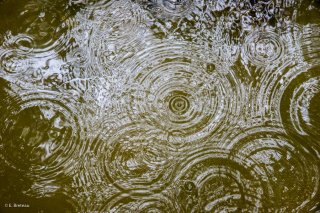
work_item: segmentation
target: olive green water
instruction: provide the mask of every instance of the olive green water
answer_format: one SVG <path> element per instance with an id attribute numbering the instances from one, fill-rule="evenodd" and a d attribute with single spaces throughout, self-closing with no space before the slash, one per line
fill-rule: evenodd
<path id="1" fill-rule="evenodd" d="M 0 0 L 0 212 L 86 212 L 133 212 L 305 212 L 320 212 L 320 0 L 78 0 Z"/>

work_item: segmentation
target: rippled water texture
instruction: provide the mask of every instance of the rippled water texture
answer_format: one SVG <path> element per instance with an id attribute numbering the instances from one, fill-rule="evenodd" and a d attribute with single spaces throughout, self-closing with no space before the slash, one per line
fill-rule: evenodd
<path id="1" fill-rule="evenodd" d="M 0 5 L 0 212 L 120 212 L 187 212 L 320 212 L 320 0 L 68 0 L 1 0 Z"/>

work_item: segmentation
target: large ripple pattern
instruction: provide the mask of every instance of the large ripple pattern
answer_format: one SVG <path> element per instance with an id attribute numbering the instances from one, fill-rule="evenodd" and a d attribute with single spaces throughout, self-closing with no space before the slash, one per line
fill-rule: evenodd
<path id="1" fill-rule="evenodd" d="M 105 205 L 99 212 L 108 212 L 112 213 L 121 212 L 128 212 L 147 213 L 145 212 L 170 213 L 179 212 L 181 211 L 178 205 L 175 201 L 174 197 L 166 196 L 168 195 L 157 194 L 146 197 L 132 196 L 127 195 L 129 194 L 120 194 L 118 195 L 111 198 L 113 199 L 108 200 Z"/>
<path id="2" fill-rule="evenodd" d="M 210 137 L 213 133 L 217 133 L 220 129 L 226 127 L 227 122 L 233 122 L 230 115 L 237 116 L 241 107 L 241 84 L 235 79 L 233 70 L 226 67 L 222 67 L 218 62 L 207 60 L 205 55 L 197 57 L 194 53 L 198 50 L 185 43 L 166 43 L 151 43 L 144 51 L 140 51 L 137 55 L 122 66 L 129 78 L 124 86 L 127 88 L 124 94 L 128 116 L 134 121 L 141 121 L 162 131 L 162 137 L 180 145 Z"/>
<path id="3" fill-rule="evenodd" d="M 281 103 L 280 107 L 282 112 L 281 117 L 284 125 L 289 135 L 304 139 L 310 145 L 314 145 L 314 148 L 319 148 L 320 144 L 318 140 L 319 136 L 318 130 L 320 126 L 319 120 L 320 116 L 318 108 L 320 93 L 320 77 L 319 72 L 320 66 L 311 66 L 306 64 L 303 66 L 299 66 L 295 67 L 290 71 L 296 73 L 291 79 L 289 84 L 285 89 L 282 95 Z"/>
<path id="4" fill-rule="evenodd" d="M 45 91 L 21 91 L 19 96 L 15 95 L 8 109 L 12 111 L 1 116 L 3 119 L 1 123 L 1 148 L 2 152 L 1 157 L 3 161 L 9 166 L 19 171 L 24 171 L 32 178 L 40 178 L 40 180 L 51 180 L 62 175 L 71 175 L 78 158 L 81 154 L 82 148 L 80 141 L 81 127 L 83 124 L 77 114 L 75 103 L 63 96 L 53 92 Z M 31 123 L 25 121 L 32 121 Z"/>
<path id="5" fill-rule="evenodd" d="M 96 156 L 99 162 L 99 166 L 98 171 L 104 179 L 120 189 L 133 190 L 139 190 L 144 193 L 150 193 L 151 190 L 156 191 L 160 190 L 167 185 L 171 178 L 173 157 L 170 152 L 167 141 L 159 139 L 157 132 L 155 130 L 144 128 L 140 125 L 134 124 L 129 124 L 118 127 L 120 128 L 107 131 L 102 130 L 102 133 L 95 143 L 92 149 Z"/>
<path id="6" fill-rule="evenodd" d="M 16 198 L 30 200 L 31 205 L 57 212 L 251 212 L 319 212 L 320 208 L 320 113 L 320 26 L 310 23 L 318 19 L 319 1 L 297 0 L 244 0 L 70 0 L 40 1 L 0 0 L 0 213 L 4 203 L 17 202 Z"/>
<path id="7" fill-rule="evenodd" d="M 84 10 L 84 17 L 86 21 L 90 20 L 88 26 L 90 33 L 87 44 L 84 45 L 84 49 L 90 54 L 90 63 L 92 67 L 91 69 L 98 75 L 102 75 L 109 76 L 113 74 L 120 61 L 132 54 L 133 53 L 125 47 L 130 46 L 136 47 L 138 45 L 134 42 L 144 35 L 145 30 L 144 26 L 145 18 L 145 13 L 136 3 L 126 0 L 119 1 L 112 1 L 104 7 L 91 8 L 90 15 L 91 19 L 85 16 L 88 15 L 88 11 Z"/>
<path id="8" fill-rule="evenodd" d="M 241 210 L 247 212 L 253 212 L 258 211 L 261 207 L 261 203 L 263 190 L 261 182 L 258 176 L 258 171 L 254 170 L 250 168 L 251 160 L 247 159 L 231 158 L 229 150 L 209 148 L 204 149 L 199 149 L 193 152 L 189 153 L 186 157 L 181 159 L 181 163 L 176 171 L 175 181 L 176 185 L 174 189 L 177 201 L 184 212 L 219 212 L 224 211 L 235 212 Z"/>
<path id="9" fill-rule="evenodd" d="M 306 146 L 318 152 L 320 145 L 318 138 L 319 138 L 319 134 L 318 130 L 320 126 L 319 120 L 320 116 L 318 108 L 320 93 L 320 74 L 319 76 L 320 64 L 318 59 L 320 51 L 319 33 L 319 28 L 306 28 L 301 43 L 303 56 L 305 61 L 295 65 L 288 70 L 287 79 L 287 83 L 282 90 L 280 106 L 282 122 L 287 132 L 290 136 L 298 138 L 304 141 Z"/>
<path id="10" fill-rule="evenodd" d="M 274 211 L 301 211 L 315 208 L 319 203 L 318 199 L 319 195 L 319 188 L 320 168 L 314 155 L 309 151 L 286 135 L 284 131 L 279 127 L 255 127 L 247 130 L 237 135 L 231 141 L 222 142 L 220 146 L 224 146 L 227 150 L 232 150 L 232 159 L 237 158 L 245 163 L 245 159 L 248 162 L 247 167 L 253 171 L 257 171 L 256 176 L 260 181 L 263 190 L 261 196 L 262 208 Z"/>
<path id="11" fill-rule="evenodd" d="M 260 31 L 255 31 L 249 34 L 246 38 L 244 42 L 243 51 L 243 56 L 244 60 L 252 63 L 257 66 L 265 66 L 279 63 L 285 52 L 285 45 L 281 37 L 277 33 L 270 31 L 264 31 L 258 30 Z"/>

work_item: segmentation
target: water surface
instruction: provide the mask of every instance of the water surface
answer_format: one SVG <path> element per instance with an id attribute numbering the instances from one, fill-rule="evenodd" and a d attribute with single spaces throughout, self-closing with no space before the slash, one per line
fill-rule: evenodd
<path id="1" fill-rule="evenodd" d="M 78 0 L 1 0 L 0 8 L 0 212 L 212 212 L 320 212 L 320 0 Z"/>

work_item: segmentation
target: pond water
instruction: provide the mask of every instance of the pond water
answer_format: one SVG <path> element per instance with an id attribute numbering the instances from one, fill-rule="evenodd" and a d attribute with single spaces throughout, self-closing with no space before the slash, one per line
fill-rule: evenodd
<path id="1" fill-rule="evenodd" d="M 320 212 L 320 0 L 44 0 L 0 0 L 0 212 L 207 212 Z"/>

